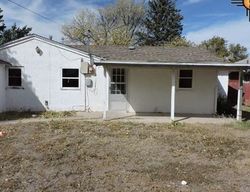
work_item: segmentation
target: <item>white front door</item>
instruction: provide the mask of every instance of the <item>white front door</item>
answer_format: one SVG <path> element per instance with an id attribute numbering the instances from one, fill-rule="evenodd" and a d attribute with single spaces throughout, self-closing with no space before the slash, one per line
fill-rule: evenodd
<path id="1" fill-rule="evenodd" d="M 111 68 L 111 75 L 110 80 L 111 78 L 110 97 L 110 109 L 113 111 L 127 111 L 127 73 L 125 68 Z"/>

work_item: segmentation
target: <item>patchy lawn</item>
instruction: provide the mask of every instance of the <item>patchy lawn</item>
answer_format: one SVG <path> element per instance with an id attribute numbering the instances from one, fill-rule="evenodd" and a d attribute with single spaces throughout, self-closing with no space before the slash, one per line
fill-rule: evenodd
<path id="1" fill-rule="evenodd" d="M 47 192 L 58 191 L 181 191 L 185 192 L 192 191 L 250 191 L 250 128 L 247 123 L 226 126 L 206 125 L 150 125 L 114 122 L 99 123 L 83 121 L 52 121 L 48 123 L 37 123 L 0 126 L 0 130 L 8 134 L 0 138 L 0 191 L 40 191 Z M 181 186 L 182 179 L 188 182 L 187 186 Z"/>
<path id="2" fill-rule="evenodd" d="M 43 118 L 47 119 L 54 118 L 60 118 L 71 117 L 75 115 L 75 112 L 68 111 L 62 112 L 47 111 L 45 112 L 10 112 L 0 113 L 0 121 L 18 120 L 34 118 Z"/>

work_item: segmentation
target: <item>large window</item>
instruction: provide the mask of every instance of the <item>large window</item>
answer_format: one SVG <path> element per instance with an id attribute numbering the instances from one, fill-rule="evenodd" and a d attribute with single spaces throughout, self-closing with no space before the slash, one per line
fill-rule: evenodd
<path id="1" fill-rule="evenodd" d="M 111 94 L 120 94 L 125 95 L 126 93 L 126 73 L 124 68 L 115 68 L 113 69 L 112 69 L 111 86 Z"/>
<path id="2" fill-rule="evenodd" d="M 79 69 L 62 69 L 62 87 L 65 88 L 79 88 Z"/>
<path id="3" fill-rule="evenodd" d="M 13 87 L 21 87 L 22 85 L 22 73 L 21 68 L 9 68 L 8 71 L 8 86 Z"/>
<path id="4" fill-rule="evenodd" d="M 186 88 L 184 89 L 192 88 L 193 80 L 193 71 L 191 70 L 180 70 L 179 73 L 179 88 Z"/>

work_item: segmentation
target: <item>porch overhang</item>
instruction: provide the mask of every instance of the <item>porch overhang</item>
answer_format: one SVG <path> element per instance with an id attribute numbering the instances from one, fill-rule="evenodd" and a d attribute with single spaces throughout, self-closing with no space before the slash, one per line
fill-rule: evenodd
<path id="1" fill-rule="evenodd" d="M 188 63 L 182 62 L 184 63 L 172 62 L 164 62 L 144 61 L 118 61 L 106 60 L 103 60 L 99 61 L 94 61 L 95 65 L 100 66 L 106 66 L 110 65 L 119 66 L 128 66 L 133 67 L 131 66 L 140 67 L 160 67 L 179 68 L 185 68 L 190 67 L 201 68 L 199 67 L 206 68 L 216 68 L 220 69 L 237 70 L 249 70 L 250 68 L 250 64 L 245 63 L 247 64 L 221 63 Z"/>
<path id="2" fill-rule="evenodd" d="M 12 64 L 8 62 L 4 61 L 0 59 L 0 65 L 7 65 L 12 66 Z"/>
<path id="3" fill-rule="evenodd" d="M 184 63 L 174 62 L 166 62 L 144 61 L 125 61 L 99 60 L 101 61 L 96 61 L 93 63 L 97 66 L 104 66 L 106 69 L 107 89 L 106 93 L 107 93 L 105 104 L 106 102 L 106 105 L 103 117 L 106 119 L 106 113 L 109 109 L 109 85 L 108 83 L 110 78 L 108 72 L 107 74 L 107 69 L 109 66 L 126 67 L 166 67 L 170 69 L 171 69 L 172 73 L 171 74 L 171 120 L 175 122 L 175 112 L 176 94 L 176 70 L 184 68 L 213 68 L 217 70 L 239 71 L 241 75 L 242 71 L 248 71 L 250 68 L 250 64 L 246 63 L 247 64 L 223 63 L 188 63 L 182 62 Z M 237 115 L 237 120 L 241 121 L 242 111 L 241 107 L 242 105 L 242 86 L 241 86 L 238 91 Z M 240 81 L 242 81 L 242 78 L 240 78 Z"/>

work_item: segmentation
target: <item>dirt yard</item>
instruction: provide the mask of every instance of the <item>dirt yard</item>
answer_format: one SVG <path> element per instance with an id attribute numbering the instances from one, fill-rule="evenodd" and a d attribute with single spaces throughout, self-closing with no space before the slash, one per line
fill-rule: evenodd
<path id="1" fill-rule="evenodd" d="M 250 124 L 227 125 L 223 126 L 209 125 L 150 125 L 113 122 L 99 123 L 83 121 L 49 121 L 51 122 L 10 125 L 0 125 L 0 130 L 7 134 L 0 138 L 0 191 L 54 192 L 71 191 L 147 191 L 203 192 L 207 191 L 218 192 L 223 191 L 250 192 Z M 181 183 L 183 180 L 188 183 L 184 187 Z"/>

